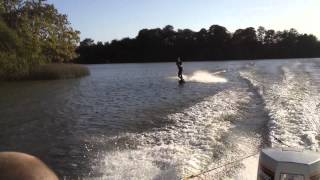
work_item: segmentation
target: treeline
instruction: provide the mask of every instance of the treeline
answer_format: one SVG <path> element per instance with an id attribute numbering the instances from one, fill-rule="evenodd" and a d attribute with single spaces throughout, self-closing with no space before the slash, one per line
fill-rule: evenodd
<path id="1" fill-rule="evenodd" d="M 134 62 L 142 62 L 167 61 L 174 60 L 178 57 L 182 57 L 185 60 L 222 60 L 245 59 L 296 58 L 303 58 L 320 57 L 320 43 L 314 35 L 306 34 L 300 34 L 294 29 L 282 31 L 268 30 L 263 27 L 256 29 L 251 27 L 244 29 L 237 29 L 234 33 L 230 33 L 224 26 L 214 25 L 207 29 L 201 29 L 198 33 L 189 29 L 175 30 L 173 26 L 169 25 L 161 29 L 160 28 L 152 29 L 142 29 L 135 38 L 125 38 L 121 40 L 115 40 L 106 43 L 100 42 L 94 43 L 93 39 L 86 39 L 82 41 L 76 51 L 80 55 L 76 62 L 83 63 L 111 63 Z"/>
<path id="2" fill-rule="evenodd" d="M 79 37 L 79 32 L 72 29 L 66 15 L 60 14 L 53 5 L 46 3 L 46 0 L 0 0 L 0 79 L 19 79 L 28 75 L 32 70 L 40 65 L 55 62 L 66 62 L 74 59 L 77 55 L 75 50 L 80 40 Z"/>

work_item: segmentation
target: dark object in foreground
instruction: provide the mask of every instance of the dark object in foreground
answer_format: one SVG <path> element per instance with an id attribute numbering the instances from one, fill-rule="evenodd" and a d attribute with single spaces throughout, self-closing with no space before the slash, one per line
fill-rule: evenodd
<path id="1" fill-rule="evenodd" d="M 258 175 L 258 179 L 269 179 L 280 180 L 284 179 L 311 180 L 315 180 L 320 178 L 320 153 L 306 150 L 301 150 L 293 148 L 270 148 L 266 149 L 263 149 L 260 154 L 259 161 Z"/>
<path id="2" fill-rule="evenodd" d="M 40 160 L 37 158 L 33 156 L 27 154 L 14 152 L 1 152 L 0 155 L 0 179 L 11 180 L 58 180 L 58 178 L 53 171 Z"/>
<path id="3" fill-rule="evenodd" d="M 28 79 L 33 80 L 49 80 L 64 79 L 77 78 L 89 75 L 90 73 L 88 68 L 82 65 L 74 64 L 49 64 L 47 65 L 43 65 L 38 67 L 33 70 L 32 71 Z"/>

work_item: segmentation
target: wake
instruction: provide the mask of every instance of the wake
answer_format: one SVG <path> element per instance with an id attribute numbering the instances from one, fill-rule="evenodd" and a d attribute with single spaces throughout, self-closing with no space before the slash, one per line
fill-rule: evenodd
<path id="1" fill-rule="evenodd" d="M 253 96 L 247 93 L 245 89 L 235 88 L 237 89 L 226 90 L 219 93 L 178 113 L 168 115 L 168 119 L 174 122 L 166 127 L 149 132 L 138 134 L 130 133 L 114 138 L 117 139 L 125 138 L 138 144 L 137 148 L 113 152 L 105 154 L 103 162 L 100 168 L 101 173 L 105 174 L 105 179 L 178 179 L 202 172 L 202 171 L 237 158 L 251 152 L 252 148 L 259 146 L 261 138 L 254 133 L 250 134 L 245 134 L 246 129 L 243 124 L 248 123 L 241 120 L 246 114 L 247 110 L 243 106 L 249 103 Z M 213 175 L 208 175 L 208 178 L 217 177 L 217 173 L 222 177 L 234 174 L 240 168 L 231 167 L 233 168 L 221 169 Z M 245 129 L 236 130 L 240 126 Z M 241 163 L 235 166 L 241 167 Z M 249 117 L 248 121 L 253 121 Z"/>
<path id="2" fill-rule="evenodd" d="M 318 91 L 311 85 L 312 80 L 305 67 L 298 63 L 295 64 L 281 67 L 282 77 L 278 82 L 268 79 L 268 75 L 261 75 L 257 69 L 253 69 L 241 72 L 241 76 L 249 80 L 253 86 L 257 88 L 259 92 L 264 99 L 266 105 L 266 109 L 268 112 L 271 119 L 269 124 L 271 147 L 282 147 L 282 145 L 277 143 L 277 141 L 274 137 L 284 142 L 290 146 L 302 149 L 319 150 L 319 135 L 320 125 L 319 121 L 320 115 L 320 110 L 318 106 L 320 102 L 320 97 Z"/>

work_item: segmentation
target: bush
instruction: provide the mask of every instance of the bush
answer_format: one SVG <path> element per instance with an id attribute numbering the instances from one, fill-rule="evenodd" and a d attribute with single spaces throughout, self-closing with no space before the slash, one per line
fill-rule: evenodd
<path id="1" fill-rule="evenodd" d="M 45 65 L 42 65 L 37 67 L 32 70 L 28 78 L 28 79 L 33 80 L 48 80 L 63 79 L 76 78 L 86 76 L 90 74 L 89 69 L 86 67 L 82 65 L 70 64 L 49 64 Z"/>
<path id="2" fill-rule="evenodd" d="M 19 57 L 14 53 L 0 53 L 0 80 L 18 80 L 26 77 L 29 73 L 29 64 L 27 60 L 23 58 Z"/>
<path id="3" fill-rule="evenodd" d="M 38 65 L 45 63 L 44 59 L 44 55 L 39 53 L 39 49 L 36 44 L 33 44 L 30 40 L 26 38 L 22 38 L 17 35 L 16 31 L 8 27 L 0 17 L 0 80 L 19 80 L 27 77 L 32 67 L 40 66 Z"/>

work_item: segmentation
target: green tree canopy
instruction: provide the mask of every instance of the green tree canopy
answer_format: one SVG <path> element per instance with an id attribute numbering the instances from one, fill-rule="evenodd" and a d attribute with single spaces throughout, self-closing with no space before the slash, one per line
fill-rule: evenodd
<path id="1" fill-rule="evenodd" d="M 71 26 L 66 15 L 59 13 L 57 9 L 52 4 L 48 4 L 45 0 L 0 0 L 0 38 L 1 42 L 0 47 L 0 52 L 2 58 L 0 61 L 8 63 L 5 57 L 10 56 L 10 63 L 15 62 L 19 67 L 25 64 L 26 73 L 35 66 L 46 63 L 57 62 L 67 62 L 77 57 L 75 50 L 79 43 L 79 31 L 74 30 Z M 0 71 L 5 71 L 3 67 L 0 67 Z M 24 63 L 20 63 L 23 59 Z"/>

